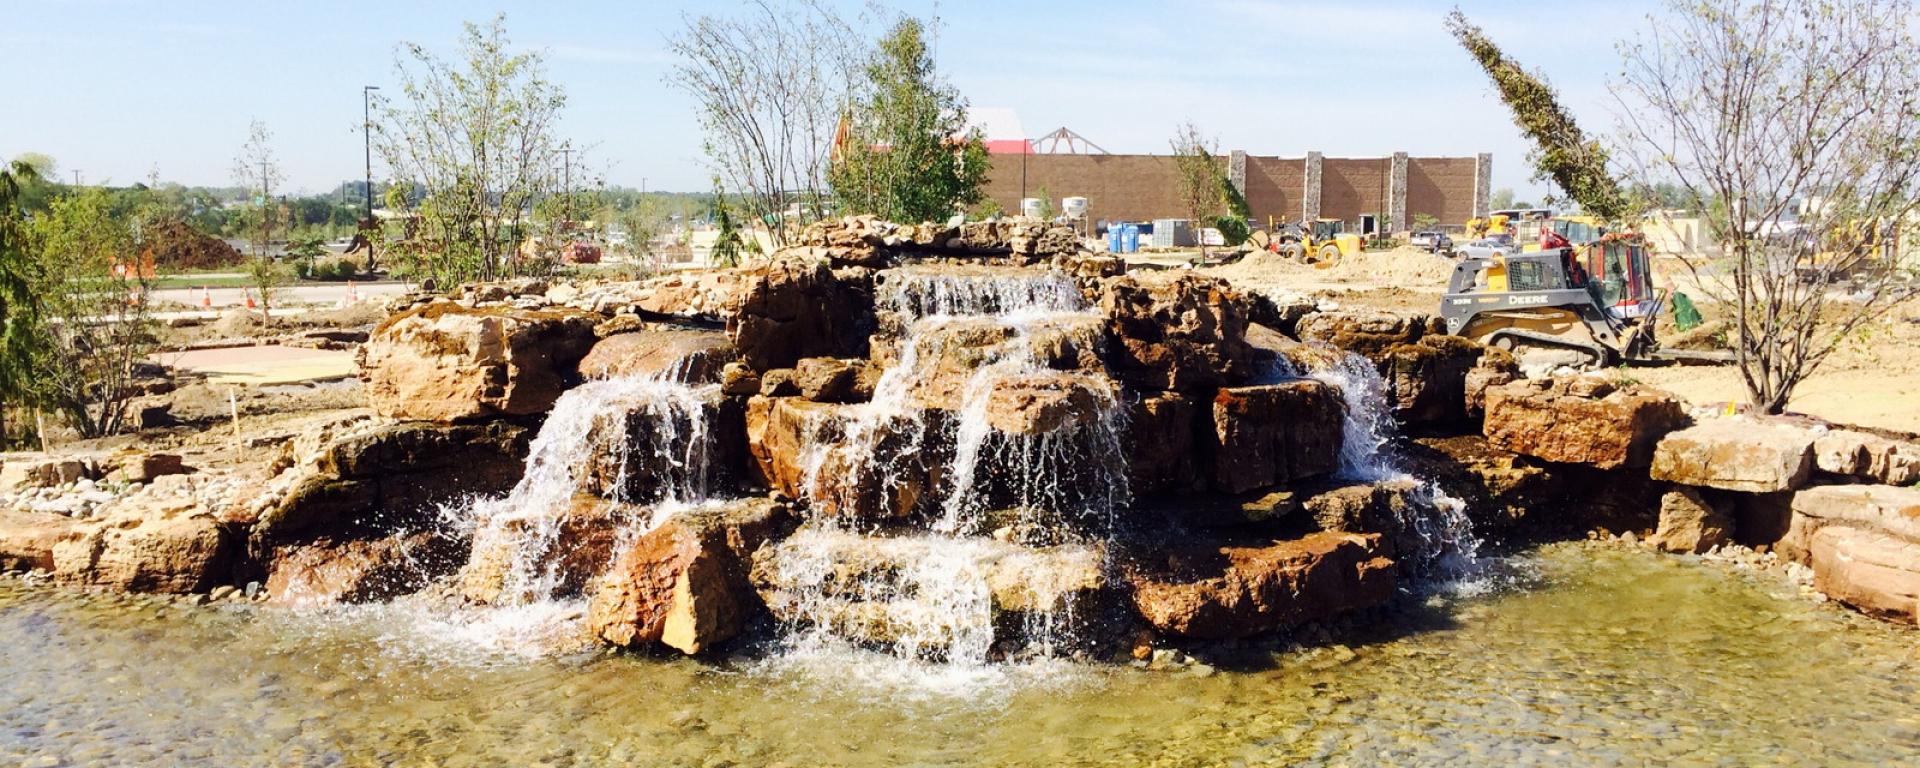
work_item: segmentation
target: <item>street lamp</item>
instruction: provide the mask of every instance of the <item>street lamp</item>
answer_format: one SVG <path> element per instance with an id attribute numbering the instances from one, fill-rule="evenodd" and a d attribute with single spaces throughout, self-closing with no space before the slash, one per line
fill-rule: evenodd
<path id="1" fill-rule="evenodd" d="M 370 273 L 377 268 L 374 240 L 376 239 L 373 233 L 377 231 L 373 214 L 371 175 L 371 144 L 370 95 L 372 91 L 379 90 L 379 86 L 365 85 L 363 89 L 363 145 L 365 156 L 365 174 L 363 190 L 365 215 L 360 227 L 360 234 L 365 240 L 367 248 L 367 268 Z"/>
<path id="2" fill-rule="evenodd" d="M 365 185 L 363 189 L 365 200 L 365 218 L 372 220 L 371 159 L 370 136 L 371 127 L 370 112 L 370 95 L 373 90 L 380 90 L 378 86 L 367 85 L 363 87 L 363 140 L 365 155 Z"/>

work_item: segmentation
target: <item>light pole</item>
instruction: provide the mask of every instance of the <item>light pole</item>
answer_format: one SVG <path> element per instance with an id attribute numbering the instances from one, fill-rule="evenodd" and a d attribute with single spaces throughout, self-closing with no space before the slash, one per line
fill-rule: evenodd
<path id="1" fill-rule="evenodd" d="M 363 190 L 365 201 L 365 218 L 370 220 L 372 216 L 371 158 L 370 133 L 371 129 L 370 112 L 370 95 L 372 91 L 379 90 L 379 86 L 363 85 L 363 144 L 365 156 L 365 178 Z"/>
<path id="2" fill-rule="evenodd" d="M 572 205 L 570 175 L 570 157 L 573 150 L 569 144 L 559 149 L 563 155 L 563 192 L 566 196 L 564 206 L 564 218 L 566 225 L 571 225 L 572 219 Z"/>
<path id="3" fill-rule="evenodd" d="M 365 85 L 363 89 L 363 145 L 365 161 L 365 173 L 363 190 L 364 204 L 364 216 L 359 228 L 361 236 L 365 239 L 368 251 L 367 270 L 372 273 L 377 267 L 374 242 L 375 238 L 370 232 L 378 231 L 374 223 L 371 178 L 371 144 L 370 95 L 372 91 L 379 90 L 379 86 Z"/>

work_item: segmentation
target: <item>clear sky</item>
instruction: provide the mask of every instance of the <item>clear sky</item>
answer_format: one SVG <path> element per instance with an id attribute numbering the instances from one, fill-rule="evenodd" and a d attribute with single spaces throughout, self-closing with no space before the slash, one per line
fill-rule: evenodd
<path id="1" fill-rule="evenodd" d="M 516 46 L 547 49 L 551 76 L 569 91 L 563 134 L 588 146 L 613 183 L 684 192 L 708 188 L 700 132 L 689 98 L 663 82 L 673 60 L 664 48 L 686 13 L 730 13 L 741 7 L 735 1 L 455 2 L 0 1 L 0 53 L 7 63 L 7 114 L 0 116 L 0 158 L 32 150 L 54 156 L 65 179 L 77 169 L 86 183 L 139 181 L 156 169 L 163 180 L 224 186 L 252 118 L 267 122 L 290 184 L 297 190 L 322 191 L 361 175 L 361 84 L 392 84 L 396 43 L 413 40 L 451 55 L 463 20 L 482 21 L 503 10 Z M 946 2 L 895 0 L 899 11 L 942 18 L 937 51 L 941 68 L 975 106 L 1013 108 L 1031 138 L 1066 125 L 1112 152 L 1164 152 L 1177 124 L 1191 120 L 1226 148 L 1286 156 L 1318 149 L 1332 156 L 1495 153 L 1495 184 L 1538 195 L 1524 161 L 1527 146 L 1481 72 L 1446 34 L 1441 21 L 1453 2 L 1291 2 L 1268 0 Z M 1618 67 L 1617 37 L 1643 27 L 1653 1 L 1497 2 L 1461 0 L 1459 4 L 1512 54 L 1547 75 L 1589 131 L 1611 130 L 1613 107 L 1605 82 Z"/>

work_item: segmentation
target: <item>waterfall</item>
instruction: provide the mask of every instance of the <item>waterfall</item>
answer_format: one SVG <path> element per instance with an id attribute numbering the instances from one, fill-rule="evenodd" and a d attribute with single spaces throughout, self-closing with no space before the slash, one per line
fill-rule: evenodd
<path id="1" fill-rule="evenodd" d="M 652 528 L 675 506 L 706 500 L 711 466 L 707 400 L 718 388 L 714 385 L 694 386 L 662 376 L 618 378 L 588 382 L 563 393 L 531 444 L 523 477 L 504 497 L 476 500 L 460 512 L 461 524 L 472 529 L 476 556 L 493 549 L 507 554 L 499 602 L 531 602 L 559 596 L 579 577 L 570 571 L 577 565 L 561 555 L 569 525 L 582 523 L 573 513 L 582 498 L 627 540 Z M 641 512 L 637 504 L 652 504 L 651 512 Z"/>
<path id="2" fill-rule="evenodd" d="M 1407 470 L 1391 443 L 1397 427 L 1392 417 L 1388 385 L 1372 362 L 1355 353 L 1339 352 L 1337 357 L 1300 372 L 1282 357 L 1278 364 L 1283 375 L 1309 377 L 1335 387 L 1341 394 L 1345 411 L 1339 479 L 1362 483 L 1411 482 L 1415 487 L 1415 502 L 1408 519 L 1397 520 L 1403 531 L 1411 533 L 1422 546 L 1413 556 L 1417 570 L 1446 577 L 1463 573 L 1473 565 L 1480 543 L 1465 512 L 1465 502 L 1447 493 L 1432 481 L 1417 477 Z"/>
<path id="3" fill-rule="evenodd" d="M 900 270 L 879 286 L 878 304 L 898 327 L 897 347 L 869 402 L 849 407 L 836 424 L 817 424 L 805 463 L 811 500 L 831 501 L 832 488 L 847 488 L 843 475 L 859 478 L 867 489 L 900 489 L 911 471 L 934 479 L 907 529 L 880 536 L 846 522 L 821 522 L 782 547 L 772 566 L 793 594 L 785 610 L 788 646 L 800 656 L 847 650 L 858 637 L 900 659 L 938 659 L 950 666 L 981 665 L 995 658 L 1001 613 L 1018 613 L 1021 640 L 1042 654 L 1064 647 L 1073 624 L 1072 601 L 1045 587 L 1047 572 L 1096 573 L 1105 568 L 1104 551 L 1088 543 L 1110 531 L 1114 515 L 1129 502 L 1121 438 L 1125 413 L 1112 383 L 1054 359 L 1069 349 L 1097 353 L 1101 327 L 1072 278 L 1063 274 Z M 995 424 L 996 399 L 1014 390 L 1055 407 L 1018 425 Z M 1019 577 L 1030 578 L 1022 611 L 996 602 L 993 581 Z M 860 570 L 847 563 L 877 560 L 888 565 Z"/>

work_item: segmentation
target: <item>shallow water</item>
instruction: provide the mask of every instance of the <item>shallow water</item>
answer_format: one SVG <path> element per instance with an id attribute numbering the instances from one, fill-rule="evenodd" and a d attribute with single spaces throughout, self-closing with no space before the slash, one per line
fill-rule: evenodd
<path id="1" fill-rule="evenodd" d="M 1260 663 L 1211 675 L 1065 664 L 938 671 L 876 656 L 741 659 L 718 667 L 679 659 L 593 654 L 543 659 L 477 653 L 433 640 L 432 622 L 411 622 L 394 607 L 294 613 L 244 607 L 200 608 L 0 581 L 0 691 L 0 764 L 275 765 L 1230 765 L 1234 764 L 1419 765 L 1883 765 L 1920 763 L 1920 635 L 1804 600 L 1788 583 L 1653 555 L 1584 545 L 1555 545 L 1509 562 L 1519 579 L 1417 599 L 1346 638 L 1354 645 L 1257 654 Z"/>

